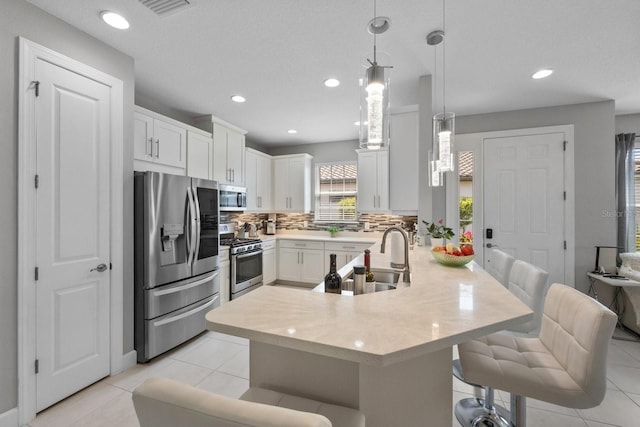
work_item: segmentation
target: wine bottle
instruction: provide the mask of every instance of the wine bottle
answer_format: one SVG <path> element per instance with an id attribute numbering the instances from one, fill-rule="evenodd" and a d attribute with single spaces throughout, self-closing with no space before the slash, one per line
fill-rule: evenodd
<path id="1" fill-rule="evenodd" d="M 337 273 L 336 264 L 336 254 L 330 254 L 330 268 L 329 273 L 325 276 L 324 280 L 325 288 L 325 292 L 330 293 L 334 293 L 341 294 L 342 281 L 341 276 Z"/>

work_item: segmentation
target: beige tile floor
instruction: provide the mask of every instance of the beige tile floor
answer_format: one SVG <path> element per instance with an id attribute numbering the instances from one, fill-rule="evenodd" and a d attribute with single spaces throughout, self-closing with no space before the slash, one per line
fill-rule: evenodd
<path id="1" fill-rule="evenodd" d="M 146 379 L 155 376 L 167 377 L 193 385 L 199 388 L 237 398 L 248 388 L 249 366 L 248 342 L 244 339 L 212 332 L 208 332 L 145 365 L 138 365 L 116 376 L 107 378 L 83 390 L 39 414 L 29 426 L 34 427 L 139 427 L 131 400 L 131 391 Z M 616 340 L 612 340 L 609 349 L 607 394 L 601 406 L 587 410 L 577 410 L 560 407 L 531 399 L 527 399 L 527 418 L 529 427 L 637 427 L 640 423 L 640 343 Z M 454 379 L 453 402 L 474 395 L 471 387 Z M 509 394 L 499 391 L 495 394 L 497 403 L 508 406 Z M 454 417 L 453 427 L 459 425 Z"/>

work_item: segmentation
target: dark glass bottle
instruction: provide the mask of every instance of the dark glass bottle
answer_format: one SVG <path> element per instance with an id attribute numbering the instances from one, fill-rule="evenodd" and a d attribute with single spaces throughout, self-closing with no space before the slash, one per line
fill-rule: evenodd
<path id="1" fill-rule="evenodd" d="M 325 287 L 325 292 L 330 293 L 334 293 L 341 294 L 342 280 L 340 276 L 337 272 L 336 265 L 336 254 L 330 254 L 330 268 L 329 272 L 325 277 L 324 281 Z"/>
<path id="2" fill-rule="evenodd" d="M 370 270 L 370 251 L 371 250 L 367 249 L 364 252 L 364 256 L 365 272 L 366 282 L 373 282 L 374 280 L 374 276 L 373 274 Z"/>

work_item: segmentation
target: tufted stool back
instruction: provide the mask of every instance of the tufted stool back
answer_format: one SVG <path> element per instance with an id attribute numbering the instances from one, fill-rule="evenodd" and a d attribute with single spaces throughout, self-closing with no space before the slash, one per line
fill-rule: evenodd
<path id="1" fill-rule="evenodd" d="M 509 328 L 510 331 L 526 333 L 536 335 L 540 329 L 545 296 L 547 287 L 548 273 L 538 267 L 521 260 L 516 260 L 513 263 L 509 277 L 508 286 L 509 291 L 530 307 L 534 312 L 534 317 L 532 320 Z"/>
<path id="2" fill-rule="evenodd" d="M 514 259 L 511 255 L 497 249 L 493 249 L 489 259 L 486 264 L 487 270 L 493 277 L 506 287 L 508 287 L 508 282 Z"/>

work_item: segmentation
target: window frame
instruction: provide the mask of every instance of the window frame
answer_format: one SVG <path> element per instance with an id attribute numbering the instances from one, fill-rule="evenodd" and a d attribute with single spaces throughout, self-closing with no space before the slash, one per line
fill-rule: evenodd
<path id="1" fill-rule="evenodd" d="M 315 202 L 314 217 L 314 222 L 320 224 L 355 224 L 359 223 L 360 214 L 357 208 L 358 191 L 357 178 L 357 172 L 358 164 L 357 160 L 346 160 L 342 161 L 315 163 L 315 181 L 314 198 Z M 354 184 L 355 189 L 352 196 L 356 198 L 356 202 L 354 206 L 354 219 L 321 218 L 320 209 L 321 186 L 320 171 L 321 167 L 334 166 L 338 166 L 341 165 L 353 165 L 356 169 L 356 176 Z M 351 197 L 351 192 L 347 195 Z M 343 195 L 347 196 L 346 191 Z"/>

